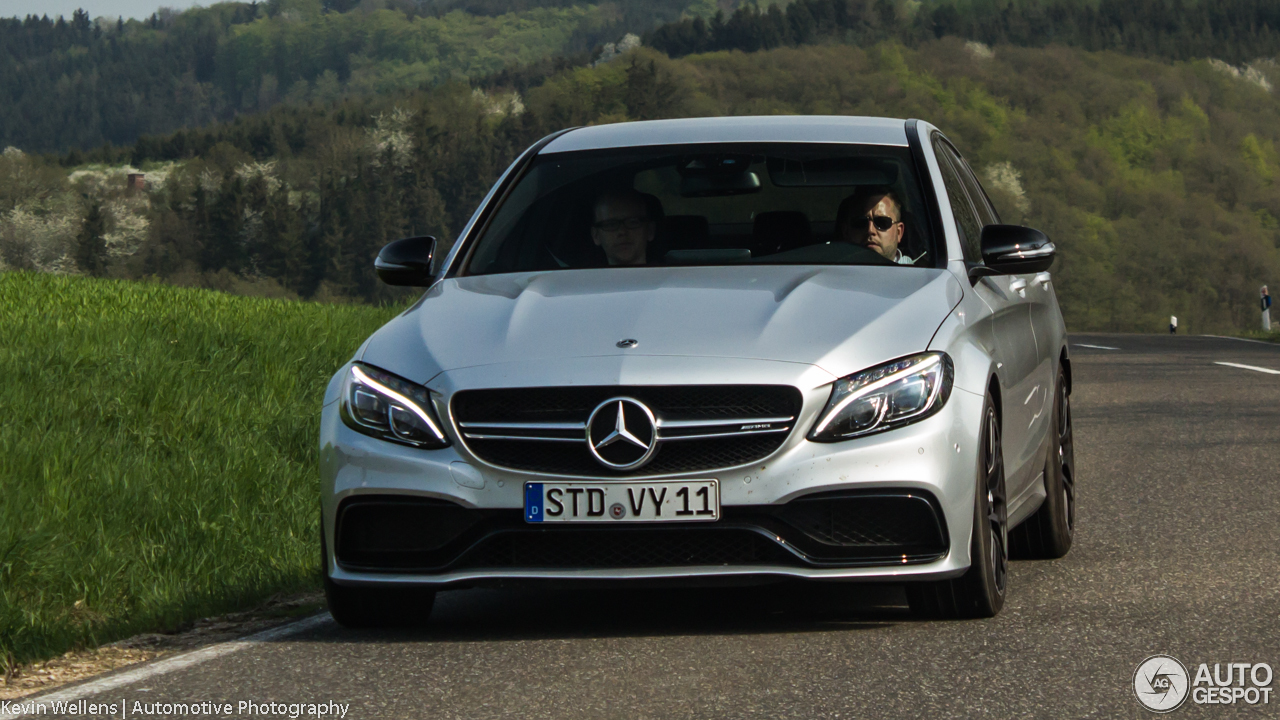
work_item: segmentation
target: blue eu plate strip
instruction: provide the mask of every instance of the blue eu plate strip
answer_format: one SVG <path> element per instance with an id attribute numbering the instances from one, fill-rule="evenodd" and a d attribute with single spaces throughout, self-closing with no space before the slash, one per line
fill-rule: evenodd
<path id="1" fill-rule="evenodd" d="M 525 514 L 527 522 L 541 522 L 543 519 L 543 483 L 526 483 L 525 488 Z"/>

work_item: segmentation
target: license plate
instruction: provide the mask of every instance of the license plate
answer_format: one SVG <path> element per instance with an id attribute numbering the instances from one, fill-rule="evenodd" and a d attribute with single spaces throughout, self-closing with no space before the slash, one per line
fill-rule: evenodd
<path id="1" fill-rule="evenodd" d="M 668 522 L 715 521 L 719 516 L 719 496 L 717 479 L 667 482 L 600 483 L 525 483 L 525 517 L 527 522 Z"/>

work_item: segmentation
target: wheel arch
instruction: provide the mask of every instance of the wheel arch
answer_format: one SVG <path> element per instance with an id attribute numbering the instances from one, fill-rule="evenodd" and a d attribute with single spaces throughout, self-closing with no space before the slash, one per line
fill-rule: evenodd
<path id="1" fill-rule="evenodd" d="M 993 405 L 999 422 L 1002 435 L 1004 430 L 1003 425 L 1003 418 L 1002 395 L 998 377 L 995 373 L 991 373 L 987 388 L 988 393 L 992 396 Z"/>
<path id="2" fill-rule="evenodd" d="M 1072 391 L 1072 378 L 1071 361 L 1065 346 L 1061 351 L 1059 360 L 1064 374 L 1067 394 L 1070 395 Z"/>

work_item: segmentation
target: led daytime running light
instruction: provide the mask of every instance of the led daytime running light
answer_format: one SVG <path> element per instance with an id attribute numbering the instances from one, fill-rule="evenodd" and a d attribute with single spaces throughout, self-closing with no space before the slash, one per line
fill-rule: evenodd
<path id="1" fill-rule="evenodd" d="M 945 403 L 949 394 L 952 375 L 950 359 L 944 353 L 932 352 L 899 360 L 866 370 L 838 380 L 833 388 L 832 399 L 809 434 L 809 440 L 821 442 L 835 442 L 886 430 L 916 421 L 931 415 Z M 910 381 L 915 378 L 931 382 L 928 395 L 917 409 L 905 415 L 890 416 L 894 385 Z M 835 434 L 834 427 L 847 419 L 846 412 L 852 405 L 862 401 L 873 403 L 875 415 L 862 429 L 844 434 Z M 877 399 L 875 395 L 887 390 L 888 394 Z"/>
<path id="2" fill-rule="evenodd" d="M 352 375 L 359 383 L 375 390 L 387 397 L 397 402 L 415 414 L 429 428 L 439 441 L 446 442 L 446 437 L 433 418 L 417 405 L 414 401 L 371 378 L 361 370 L 359 366 L 353 365 L 351 369 Z"/>

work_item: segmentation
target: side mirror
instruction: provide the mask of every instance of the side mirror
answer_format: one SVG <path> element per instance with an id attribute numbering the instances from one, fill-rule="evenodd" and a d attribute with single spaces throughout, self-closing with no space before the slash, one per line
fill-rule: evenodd
<path id="1" fill-rule="evenodd" d="M 436 238 L 428 236 L 399 239 L 387 244 L 380 251 L 375 261 L 375 269 L 380 280 L 388 285 L 425 287 L 433 283 L 432 263 L 436 246 Z"/>
<path id="2" fill-rule="evenodd" d="M 1027 274 L 1048 271 L 1056 256 L 1056 247 L 1045 234 L 1035 229 L 1013 225 L 987 225 L 982 229 L 980 242 L 984 265 L 971 268 L 970 276 Z"/>

